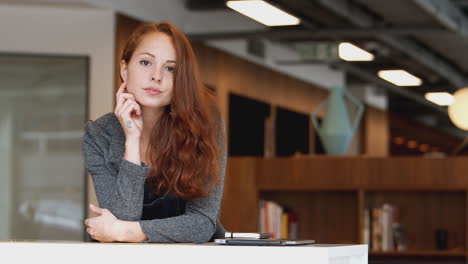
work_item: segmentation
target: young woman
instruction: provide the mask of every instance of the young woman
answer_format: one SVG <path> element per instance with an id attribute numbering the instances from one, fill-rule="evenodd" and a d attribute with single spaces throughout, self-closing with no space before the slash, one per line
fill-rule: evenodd
<path id="1" fill-rule="evenodd" d="M 219 215 L 225 169 L 226 157 L 224 138 L 224 125 L 214 101 L 201 82 L 194 53 L 188 39 L 170 23 L 163 22 L 156 24 L 143 24 L 134 31 L 128 40 L 122 55 L 120 74 L 123 82 L 116 95 L 115 111 L 87 123 L 82 145 L 86 166 L 92 177 L 99 207 L 91 204 L 89 209 L 99 216 L 84 220 L 88 232 L 93 239 L 103 242 L 208 242 L 216 232 L 223 235 L 223 229 L 219 222 Z"/>

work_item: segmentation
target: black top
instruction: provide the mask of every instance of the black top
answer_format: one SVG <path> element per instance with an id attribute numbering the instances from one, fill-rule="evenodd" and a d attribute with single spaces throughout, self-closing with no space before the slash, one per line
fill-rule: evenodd
<path id="1" fill-rule="evenodd" d="M 178 197 L 170 195 L 162 196 L 157 195 L 152 192 L 151 191 L 148 186 L 147 181 L 145 181 L 144 190 L 144 195 L 143 208 L 141 220 L 163 219 L 176 216 L 181 215 L 185 213 L 185 205 L 186 201 Z"/>

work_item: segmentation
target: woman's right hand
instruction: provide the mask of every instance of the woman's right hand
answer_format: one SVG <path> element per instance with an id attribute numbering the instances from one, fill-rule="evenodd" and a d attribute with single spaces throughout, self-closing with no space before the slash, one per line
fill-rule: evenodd
<path id="1" fill-rule="evenodd" d="M 142 114 L 140 106 L 136 101 L 133 95 L 129 93 L 126 93 L 126 82 L 123 82 L 119 88 L 116 94 L 116 105 L 114 113 L 118 119 L 126 136 L 126 140 L 132 139 L 136 140 L 140 139 L 143 127 Z"/>

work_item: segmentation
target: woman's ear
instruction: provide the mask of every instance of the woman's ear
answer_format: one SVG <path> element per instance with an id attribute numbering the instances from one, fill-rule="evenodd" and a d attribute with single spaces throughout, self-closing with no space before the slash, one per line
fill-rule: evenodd
<path id="1" fill-rule="evenodd" d="M 121 60 L 120 65 L 120 75 L 123 82 L 126 82 L 127 80 L 127 62 L 126 64 L 125 60 Z"/>

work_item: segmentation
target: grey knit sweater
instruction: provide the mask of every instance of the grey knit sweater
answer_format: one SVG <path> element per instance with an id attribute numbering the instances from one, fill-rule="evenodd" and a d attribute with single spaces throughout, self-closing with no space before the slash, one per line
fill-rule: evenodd
<path id="1" fill-rule="evenodd" d="M 82 142 L 82 149 L 87 170 L 91 174 L 99 206 L 110 210 L 119 220 L 138 221 L 143 231 L 148 237 L 150 242 L 169 242 L 202 243 L 214 238 L 224 236 L 224 230 L 219 221 L 220 207 L 223 189 L 226 163 L 226 152 L 222 152 L 220 167 L 220 183 L 213 191 L 211 197 L 192 200 L 187 201 L 184 214 L 170 218 L 149 220 L 141 220 L 144 194 L 144 185 L 150 168 L 144 163 L 138 165 L 123 159 L 125 148 L 125 134 L 116 116 L 111 112 L 96 120 L 87 122 Z M 219 138 L 220 145 L 225 139 L 224 123 Z"/>

